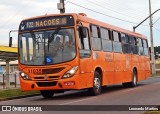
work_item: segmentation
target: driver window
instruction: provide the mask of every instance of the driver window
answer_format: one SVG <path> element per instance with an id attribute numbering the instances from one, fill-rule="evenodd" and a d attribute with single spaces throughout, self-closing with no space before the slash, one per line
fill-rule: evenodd
<path id="1" fill-rule="evenodd" d="M 86 34 L 87 37 L 86 38 L 82 38 L 80 34 L 79 32 L 79 49 L 84 50 L 90 50 L 89 38 L 88 29 L 86 29 L 87 35 Z"/>
<path id="2" fill-rule="evenodd" d="M 79 37 L 79 44 L 80 54 L 80 58 L 84 58 L 92 56 L 91 55 L 90 47 L 90 43 L 89 39 L 90 41 L 89 36 L 88 29 L 86 29 L 86 33 L 87 33 L 86 37 L 84 38 L 81 37 L 80 31 L 78 31 Z"/>

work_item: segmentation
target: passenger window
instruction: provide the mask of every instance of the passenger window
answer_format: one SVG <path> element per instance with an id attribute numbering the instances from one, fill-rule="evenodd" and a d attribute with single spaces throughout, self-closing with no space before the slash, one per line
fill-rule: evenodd
<path id="1" fill-rule="evenodd" d="M 140 37 L 138 41 L 139 51 L 139 55 L 144 55 L 144 49 L 142 43 L 142 39 Z"/>
<path id="2" fill-rule="evenodd" d="M 142 47 L 142 39 L 140 38 L 138 38 L 138 46 Z"/>
<path id="3" fill-rule="evenodd" d="M 127 35 L 122 33 L 121 36 L 122 43 L 128 43 L 128 36 Z"/>
<path id="4" fill-rule="evenodd" d="M 119 43 L 119 36 L 118 32 L 113 31 L 113 35 L 114 41 L 118 41 Z"/>
<path id="5" fill-rule="evenodd" d="M 133 36 L 130 36 L 129 38 L 129 42 L 131 45 L 135 45 L 135 40 Z"/>
<path id="6" fill-rule="evenodd" d="M 98 38 L 98 31 L 97 26 L 91 26 L 92 37 L 94 37 Z"/>
<path id="7" fill-rule="evenodd" d="M 100 29 L 101 33 L 102 45 L 103 50 L 106 51 L 112 51 L 112 41 L 109 39 L 111 39 L 110 36 L 110 31 L 106 29 L 102 28 Z"/>
<path id="8" fill-rule="evenodd" d="M 93 50 L 98 50 L 96 51 L 101 50 L 101 44 L 100 31 L 98 26 L 93 25 L 89 28 L 91 28 L 92 40 L 92 46 Z"/>
<path id="9" fill-rule="evenodd" d="M 149 52 L 147 42 L 147 40 L 143 40 L 143 42 L 144 54 L 146 56 L 148 56 Z"/>
<path id="10" fill-rule="evenodd" d="M 102 28 L 100 29 L 101 33 L 101 38 L 104 39 L 108 39 L 109 40 L 110 39 L 109 35 L 109 31 L 106 29 Z"/>
<path id="11" fill-rule="evenodd" d="M 148 48 L 144 48 L 144 55 L 147 56 L 149 55 L 149 52 Z"/>
<path id="12" fill-rule="evenodd" d="M 129 43 L 129 39 L 128 35 L 127 35 L 123 33 L 121 35 L 122 45 L 123 53 L 130 53 L 131 52 L 130 45 L 127 43 Z"/>
<path id="13" fill-rule="evenodd" d="M 132 36 L 130 36 L 129 39 L 130 44 L 131 54 L 138 54 L 138 47 L 136 45 L 136 38 Z"/>
<path id="14" fill-rule="evenodd" d="M 113 32 L 113 40 L 114 38 L 113 44 L 113 48 L 114 52 L 122 53 L 122 45 L 120 41 L 121 41 L 119 37 L 119 33 L 114 31 Z"/>
<path id="15" fill-rule="evenodd" d="M 147 40 L 143 40 L 143 47 L 146 47 L 144 48 L 148 47 L 147 42 Z"/>

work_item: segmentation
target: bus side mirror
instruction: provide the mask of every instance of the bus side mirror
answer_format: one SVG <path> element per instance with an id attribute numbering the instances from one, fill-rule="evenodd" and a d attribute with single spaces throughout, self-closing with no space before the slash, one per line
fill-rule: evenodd
<path id="1" fill-rule="evenodd" d="M 87 36 L 87 28 L 81 27 L 79 27 L 79 31 L 81 38 L 86 38 Z"/>
<path id="2" fill-rule="evenodd" d="M 9 47 L 12 47 L 12 37 L 10 37 L 9 40 Z"/>

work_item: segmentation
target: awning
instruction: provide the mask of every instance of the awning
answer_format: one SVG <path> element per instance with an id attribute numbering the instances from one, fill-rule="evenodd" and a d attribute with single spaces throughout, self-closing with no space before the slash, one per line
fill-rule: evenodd
<path id="1" fill-rule="evenodd" d="M 17 60 L 18 56 L 18 48 L 14 47 L 0 46 L 0 61 L 6 61 L 7 60 L 12 61 Z"/>

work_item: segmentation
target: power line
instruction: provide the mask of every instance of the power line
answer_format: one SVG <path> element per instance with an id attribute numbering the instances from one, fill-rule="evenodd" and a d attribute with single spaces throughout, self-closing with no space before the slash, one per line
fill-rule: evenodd
<path id="1" fill-rule="evenodd" d="M 87 0 L 85 0 L 95 5 L 100 7 L 111 11 L 125 16 L 135 19 L 140 19 L 138 18 L 137 18 L 124 14 L 111 9 L 107 8 L 108 7 L 103 7 L 103 6 L 91 1 Z"/>
<path id="2" fill-rule="evenodd" d="M 67 2 L 77 6 L 88 10 L 102 15 L 105 16 L 118 20 L 129 23 L 134 24 L 138 24 L 138 23 L 130 21 L 129 21 L 115 17 L 102 13 L 94 10 L 80 5 L 69 1 Z M 147 25 L 141 25 L 144 26 L 149 26 Z"/>
<path id="3" fill-rule="evenodd" d="M 127 6 L 129 5 L 124 4 L 120 5 L 119 0 L 118 1 L 118 2 L 114 0 L 113 0 L 109 2 L 109 0 L 107 3 L 106 0 L 101 0 L 105 3 L 108 4 L 109 3 L 109 6 L 118 7 L 120 6 L 121 8 L 119 9 L 123 9 L 122 8 L 126 11 L 124 12 L 129 11 L 127 10 L 131 8 Z M 137 10 L 136 8 L 136 11 L 138 10 L 138 12 L 142 18 L 142 15 L 144 15 L 143 11 L 144 13 L 144 7 L 142 10 L 142 8 L 138 8 Z M 135 10 L 130 11 L 129 13 L 133 12 L 135 14 L 136 13 L 136 16 L 137 14 L 137 12 L 136 12 L 135 11 Z M 95 0 L 93 1 L 97 1 L 99 0 Z M 147 3 L 147 2 L 146 1 L 146 3 Z M 123 6 L 125 7 L 122 7 Z M 148 8 L 147 7 L 147 9 L 148 9 Z"/>
<path id="4" fill-rule="evenodd" d="M 107 5 L 107 7 L 110 7 L 111 9 L 116 7 L 116 8 L 120 8 L 118 9 L 119 12 L 121 10 L 121 11 L 124 11 L 125 10 L 125 12 L 128 12 L 128 14 L 131 14 L 132 13 L 132 14 L 135 14 L 136 13 L 137 16 L 137 10 L 139 10 L 139 9 L 136 9 L 136 11 L 135 10 L 130 10 L 132 8 L 127 6 L 126 4 L 121 4 L 121 2 L 118 1 L 118 3 L 116 3 L 116 4 L 114 3 L 115 1 L 112 0 L 112 1 L 108 1 L 107 3 L 106 0 L 104 1 L 102 0 L 101 3 L 103 2 L 103 5 L 105 5 L 104 7 L 106 7 L 106 5 Z M 141 13 L 140 15 L 142 17 L 142 15 L 144 15 L 144 13 L 141 13 L 141 11 L 138 11 L 138 13 Z M 100 3 L 100 2 L 98 2 L 98 0 L 93 0 L 97 2 Z M 144 11 L 144 9 L 143 10 Z M 107 4 L 108 4 L 108 5 Z M 125 6 L 125 7 L 124 7 Z M 130 10 L 130 11 L 129 10 Z M 128 11 L 129 11 L 129 12 Z"/>
<path id="5" fill-rule="evenodd" d="M 160 30 L 153 26 L 153 28 L 159 32 L 160 32 Z"/>
<path id="6" fill-rule="evenodd" d="M 133 24 L 137 24 L 137 23 L 125 20 L 115 17 L 108 15 L 105 14 L 91 9 L 89 8 L 87 8 L 85 7 L 72 2 L 68 1 L 68 2 L 72 4 L 80 7 L 88 10 L 102 15 L 112 18 L 118 20 L 125 22 L 127 22 Z"/>
<path id="7" fill-rule="evenodd" d="M 159 21 L 160 20 L 160 16 L 153 24 L 153 25 Z"/>
<path id="8" fill-rule="evenodd" d="M 146 11 L 148 11 L 145 7 L 145 11 L 143 8 L 143 14 L 142 11 L 139 10 L 139 7 L 137 8 L 131 6 L 130 8 L 128 5 L 127 5 L 123 3 L 120 2 L 116 5 L 112 3 L 116 1 L 111 0 L 113 1 L 110 1 L 106 2 L 106 1 L 103 3 L 101 2 L 104 7 L 111 8 L 112 9 L 117 8 L 117 11 L 120 12 L 124 12 L 129 15 L 133 17 L 134 16 L 141 19 L 142 18 L 146 17 L 148 14 L 148 12 Z M 134 9 L 135 10 L 132 9 L 133 7 Z"/>

